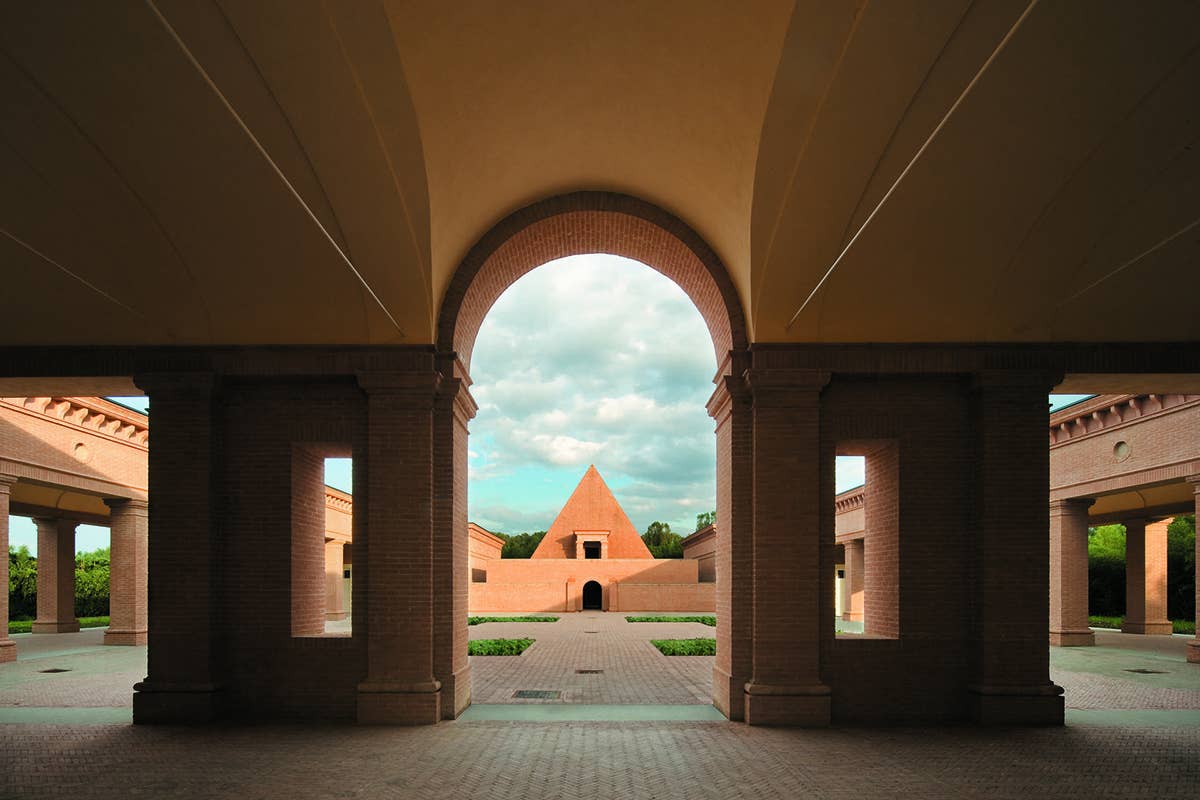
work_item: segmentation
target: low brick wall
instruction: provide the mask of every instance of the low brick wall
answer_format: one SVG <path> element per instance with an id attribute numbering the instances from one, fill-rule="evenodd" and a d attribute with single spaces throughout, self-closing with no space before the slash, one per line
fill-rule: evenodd
<path id="1" fill-rule="evenodd" d="M 565 581 L 521 583 L 474 583 L 470 584 L 469 605 L 469 613 L 490 612 L 563 612 L 567 610 L 567 585 Z"/>
<path id="2" fill-rule="evenodd" d="M 644 611 L 715 612 L 715 583 L 671 584 L 639 584 L 622 582 L 617 585 L 616 593 L 617 601 L 611 611 Z"/>

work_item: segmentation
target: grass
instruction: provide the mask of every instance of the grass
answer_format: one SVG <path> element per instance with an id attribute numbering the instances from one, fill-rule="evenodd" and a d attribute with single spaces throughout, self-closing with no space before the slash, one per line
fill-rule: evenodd
<path id="1" fill-rule="evenodd" d="M 98 617 L 80 617 L 79 621 L 81 628 L 86 628 L 107 627 L 110 623 L 110 617 L 106 616 L 100 616 Z M 9 622 L 9 633 L 31 633 L 34 620 L 18 620 Z"/>
<path id="2" fill-rule="evenodd" d="M 708 638 L 694 638 L 692 639 L 681 639 L 651 640 L 651 644 L 666 656 L 714 656 L 716 652 L 716 640 Z"/>
<path id="3" fill-rule="evenodd" d="M 472 656 L 519 656 L 536 640 L 527 638 L 520 639 L 485 639 L 469 641 L 468 654 Z"/>
<path id="4" fill-rule="evenodd" d="M 712 627 L 716 626 L 716 616 L 626 616 L 625 621 L 632 623 L 654 622 L 663 623 L 695 622 Z"/>
<path id="5" fill-rule="evenodd" d="M 1125 618 L 1118 616 L 1089 616 L 1089 627 L 1112 629 L 1120 629 Z M 1180 634 L 1195 635 L 1196 630 L 1194 620 L 1177 619 L 1172 621 L 1173 629 L 1173 633 Z"/>
<path id="6" fill-rule="evenodd" d="M 507 617 L 501 616 L 469 616 L 467 625 L 472 626 L 485 623 L 498 622 L 554 622 L 560 618 L 556 616 L 511 616 Z"/>

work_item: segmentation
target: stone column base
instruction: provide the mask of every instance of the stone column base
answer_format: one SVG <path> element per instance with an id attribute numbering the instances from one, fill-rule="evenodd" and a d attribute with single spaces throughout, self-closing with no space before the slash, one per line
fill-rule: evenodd
<path id="1" fill-rule="evenodd" d="M 1049 644 L 1052 646 L 1069 647 L 1080 646 L 1095 646 L 1095 633 L 1089 629 L 1079 630 L 1049 631 Z"/>
<path id="2" fill-rule="evenodd" d="M 439 681 L 417 684 L 405 684 L 386 681 L 365 681 L 359 684 L 357 700 L 357 721 L 362 724 L 423 725 L 437 724 L 441 717 L 441 685 Z"/>
<path id="3" fill-rule="evenodd" d="M 441 718 L 447 720 L 456 719 L 471 703 L 471 686 L 470 679 L 471 671 L 469 665 L 458 671 L 441 679 Z"/>
<path id="4" fill-rule="evenodd" d="M 1200 664 L 1200 638 L 1187 642 L 1187 661 L 1190 663 L 1195 663 Z"/>
<path id="5" fill-rule="evenodd" d="M 1053 683 L 1042 686 L 1026 686 L 968 687 L 971 694 L 970 702 L 973 720 L 980 725 L 1021 725 L 1025 726 L 1044 725 L 1064 725 L 1064 701 L 1062 695 L 1063 689 Z"/>
<path id="6" fill-rule="evenodd" d="M 1121 630 L 1124 633 L 1130 633 L 1148 635 L 1169 635 L 1173 633 L 1173 628 L 1172 624 L 1169 620 L 1161 621 L 1133 621 L 1125 620 L 1122 625 Z"/>
<path id="7" fill-rule="evenodd" d="M 133 708 L 133 724 L 193 724 L 209 722 L 220 717 L 220 690 L 212 685 L 155 684 L 149 681 L 144 681 L 134 685 Z"/>
<path id="8" fill-rule="evenodd" d="M 745 684 L 745 723 L 752 725 L 791 726 L 796 727 L 828 727 L 831 720 L 831 699 L 829 687 L 821 684 L 810 686 L 784 686 L 750 683 Z"/>
<path id="9" fill-rule="evenodd" d="M 8 663 L 16 660 L 17 656 L 17 650 L 15 642 L 9 639 L 0 640 L 0 663 Z"/>
<path id="10" fill-rule="evenodd" d="M 728 719 L 732 721 L 742 721 L 744 717 L 744 695 L 743 691 L 744 681 L 738 681 L 718 667 L 713 668 L 713 705 Z"/>
<path id="11" fill-rule="evenodd" d="M 70 620 L 72 621 L 48 622 L 39 622 L 35 621 L 32 625 L 32 633 L 36 634 L 77 632 L 81 630 L 78 620 Z"/>
<path id="12" fill-rule="evenodd" d="M 134 646 L 147 644 L 148 640 L 148 634 L 147 630 L 135 631 L 114 630 L 110 628 L 105 631 L 104 635 L 103 644 L 113 646 Z"/>

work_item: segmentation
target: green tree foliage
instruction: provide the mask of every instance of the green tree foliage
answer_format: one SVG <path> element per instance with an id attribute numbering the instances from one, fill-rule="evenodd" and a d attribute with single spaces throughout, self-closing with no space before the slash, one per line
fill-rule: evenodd
<path id="1" fill-rule="evenodd" d="M 703 513 L 696 515 L 696 526 L 694 530 L 698 531 L 712 524 L 715 524 L 716 519 L 715 510 Z"/>
<path id="2" fill-rule="evenodd" d="M 1168 616 L 1172 619 L 1195 619 L 1195 557 L 1196 519 L 1194 514 L 1174 518 L 1168 529 Z"/>
<path id="3" fill-rule="evenodd" d="M 526 532 L 509 535 L 503 535 L 506 540 L 501 552 L 501 558 L 530 558 L 547 531 L 538 531 L 531 533 Z"/>
<path id="4" fill-rule="evenodd" d="M 108 616 L 109 612 L 110 548 L 101 548 L 94 551 L 77 554 L 75 568 L 75 616 L 80 617 Z M 25 546 L 17 548 L 9 547 L 9 616 L 11 620 L 32 619 L 36 617 L 37 592 L 37 559 L 30 554 Z"/>
<path id="5" fill-rule="evenodd" d="M 682 537 L 672 532 L 668 523 L 653 521 L 647 528 L 641 538 L 655 558 L 682 558 L 683 554 L 682 547 Z"/>
<path id="6" fill-rule="evenodd" d="M 29 552 L 27 547 L 23 545 L 17 548 L 9 547 L 9 617 L 14 620 L 33 619 L 36 615 L 36 577 L 37 561 Z"/>
<path id="7" fill-rule="evenodd" d="M 75 616 L 80 617 L 109 616 L 110 560 L 110 548 L 101 548 L 94 551 L 76 554 L 75 583 L 76 598 L 75 603 Z"/>
<path id="8" fill-rule="evenodd" d="M 1107 525 L 1089 528 L 1088 549 L 1089 610 L 1090 614 L 1120 616 L 1125 613 L 1125 560 L 1126 538 L 1124 525 Z"/>

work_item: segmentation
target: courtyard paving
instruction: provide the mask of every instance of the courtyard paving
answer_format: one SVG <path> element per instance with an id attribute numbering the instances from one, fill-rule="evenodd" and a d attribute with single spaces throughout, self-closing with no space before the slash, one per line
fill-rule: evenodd
<path id="1" fill-rule="evenodd" d="M 817 731 L 756 728 L 716 721 L 638 721 L 636 713 L 619 721 L 529 721 L 466 719 L 427 728 L 405 729 L 326 724 L 296 724 L 133 727 L 128 724 L 130 684 L 145 675 L 145 648 L 103 648 L 99 631 L 18 639 L 21 660 L 0 670 L 0 798 L 670 798 L 887 798 L 1197 797 L 1200 777 L 1200 666 L 1183 663 L 1184 637 L 1138 637 L 1100 632 L 1096 648 L 1052 649 L 1052 677 L 1067 690 L 1068 726 L 1054 729 L 904 728 L 842 727 Z M 681 710 L 701 707 L 712 659 L 685 659 L 695 665 L 665 666 L 680 681 L 673 689 L 640 674 L 662 668 L 638 643 L 664 635 L 674 638 L 677 626 L 625 623 L 616 615 L 566 615 L 557 623 L 491 623 L 470 628 L 472 639 L 528 634 L 539 641 L 524 656 L 505 660 L 530 667 L 529 676 L 489 659 L 472 658 L 476 699 L 501 698 L 515 685 L 563 690 L 565 702 L 539 707 L 492 706 L 533 711 L 594 707 L 577 703 L 647 702 Z M 574 676 L 577 668 L 600 668 L 640 687 L 623 691 L 589 676 Z M 712 628 L 688 624 L 679 631 L 685 635 L 711 635 Z M 625 653 L 637 667 L 619 663 Z"/>

